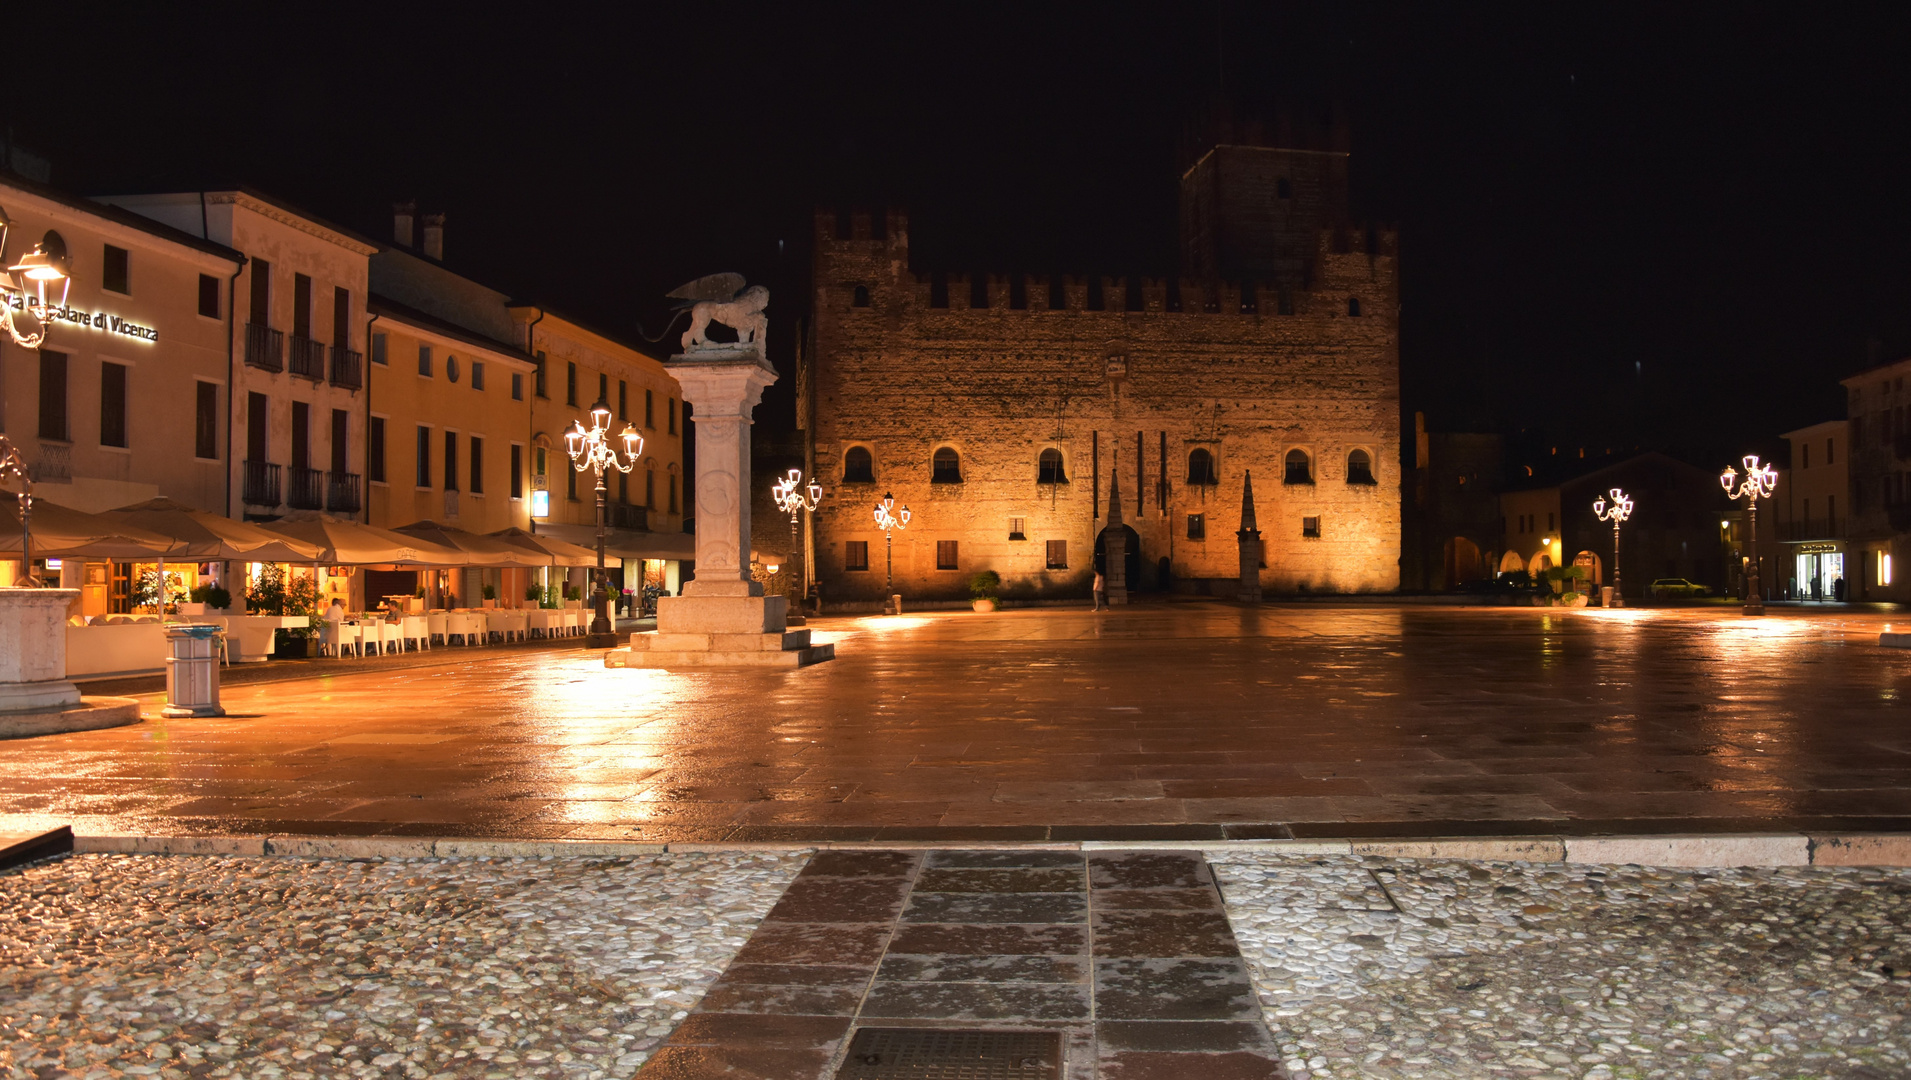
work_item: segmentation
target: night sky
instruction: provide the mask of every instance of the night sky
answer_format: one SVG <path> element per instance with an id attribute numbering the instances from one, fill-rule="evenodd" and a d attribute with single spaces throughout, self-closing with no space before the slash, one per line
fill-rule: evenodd
<path id="1" fill-rule="evenodd" d="M 909 208 L 917 268 L 1169 273 L 1176 263 L 1175 182 L 1187 130 L 1215 113 L 1301 122 L 1337 111 L 1350 127 L 1355 214 L 1403 229 L 1405 403 L 1440 430 L 1536 430 L 1565 443 L 1654 446 L 1698 461 L 1775 444 L 1779 431 L 1844 414 L 1836 379 L 1911 350 L 1911 90 L 1906 77 L 1911 5 L 1600 5 L 1282 4 L 1207 1 L 1175 4 L 699 5 L 636 5 L 595 17 L 556 5 L 493 17 L 359 5 L 218 7 L 196 23 L 172 5 L 68 6 L 11 15 L 7 122 L 17 142 L 53 160 L 55 183 L 89 193 L 247 183 L 384 241 L 396 198 L 447 214 L 447 261 L 453 268 L 622 334 L 662 329 L 665 290 L 704 273 L 733 269 L 772 287 L 776 361 L 788 371 L 813 206 L 891 203 Z"/>

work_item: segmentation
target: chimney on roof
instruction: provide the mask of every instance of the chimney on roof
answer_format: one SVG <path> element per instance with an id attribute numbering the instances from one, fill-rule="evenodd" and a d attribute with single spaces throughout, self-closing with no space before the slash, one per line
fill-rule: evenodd
<path id="1" fill-rule="evenodd" d="M 422 251 L 430 259 L 442 261 L 445 215 L 441 213 L 423 216 L 423 234 Z"/>
<path id="2" fill-rule="evenodd" d="M 414 243 L 414 224 L 416 217 L 416 201 L 406 201 L 394 204 L 394 222 L 393 231 L 394 241 L 402 247 L 411 247 Z"/>

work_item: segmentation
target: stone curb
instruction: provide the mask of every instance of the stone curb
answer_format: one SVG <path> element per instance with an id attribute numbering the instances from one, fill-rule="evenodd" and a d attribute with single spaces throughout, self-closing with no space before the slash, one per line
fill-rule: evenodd
<path id="1" fill-rule="evenodd" d="M 1176 850 L 1315 856 L 1356 855 L 1388 858 L 1683 867 L 1872 866 L 1911 867 L 1911 834 L 1820 835 L 1781 833 L 1574 837 L 1547 836 L 1329 840 L 998 842 L 977 841 L 735 842 L 666 843 L 606 840 L 506 840 L 479 838 L 268 836 L 164 836 L 78 835 L 72 844 L 75 853 L 176 854 L 345 858 L 546 857 L 624 857 L 649 854 L 746 851 L 791 852 L 826 850 L 928 850 L 945 849 L 1097 851 Z"/>

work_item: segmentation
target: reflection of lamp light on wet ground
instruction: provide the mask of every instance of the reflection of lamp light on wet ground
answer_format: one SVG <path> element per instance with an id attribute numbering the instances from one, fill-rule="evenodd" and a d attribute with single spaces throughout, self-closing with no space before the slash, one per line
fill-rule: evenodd
<path id="1" fill-rule="evenodd" d="M 1773 495 L 1778 477 L 1775 469 L 1768 465 L 1761 466 L 1757 455 L 1746 455 L 1743 460 L 1746 473 L 1741 481 L 1736 469 L 1728 466 L 1720 476 L 1721 485 L 1730 500 L 1745 499 L 1747 506 L 1749 561 L 1749 586 L 1743 610 L 1745 615 L 1762 615 L 1764 611 L 1759 581 L 1759 565 L 1756 536 L 1756 507 L 1758 499 Z"/>
<path id="2" fill-rule="evenodd" d="M 1628 519 L 1633 509 L 1633 500 L 1618 487 L 1610 489 L 1610 505 L 1605 497 L 1596 499 L 1593 508 L 1599 520 L 1612 522 L 1614 532 L 1613 588 L 1612 608 L 1623 607 L 1623 597 L 1621 587 L 1619 546 L 1620 546 L 1620 525 Z"/>

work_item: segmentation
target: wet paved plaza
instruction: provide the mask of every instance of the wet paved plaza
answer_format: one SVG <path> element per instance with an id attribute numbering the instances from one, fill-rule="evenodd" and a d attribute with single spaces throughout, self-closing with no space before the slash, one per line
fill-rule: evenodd
<path id="1" fill-rule="evenodd" d="M 82 832 L 561 837 L 686 841 L 1160 839 L 1813 829 L 1901 831 L 1911 826 L 1911 653 L 1876 646 L 1889 615 L 1782 611 L 1751 621 L 1728 609 L 1593 611 L 1364 605 L 1174 603 L 1096 613 L 1070 608 L 816 621 L 819 637 L 839 642 L 838 661 L 790 673 L 609 671 L 582 650 L 447 658 L 443 665 L 228 688 L 226 719 L 151 720 L 131 727 L 0 744 L 0 831 L 69 822 Z"/>

